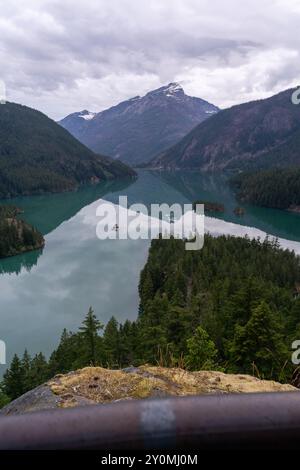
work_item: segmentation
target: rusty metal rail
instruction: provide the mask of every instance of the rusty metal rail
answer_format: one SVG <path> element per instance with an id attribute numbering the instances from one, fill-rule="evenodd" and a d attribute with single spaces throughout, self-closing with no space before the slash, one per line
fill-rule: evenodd
<path id="1" fill-rule="evenodd" d="M 149 449 L 194 449 L 201 450 L 237 448 L 287 449 L 300 447 L 300 393 L 296 392 L 278 393 L 244 394 L 174 398 L 150 400 L 126 401 L 113 404 L 31 413 L 22 415 L 6 416 L 0 418 L 0 449 L 13 450 L 68 449 L 132 449 L 136 450 Z"/>

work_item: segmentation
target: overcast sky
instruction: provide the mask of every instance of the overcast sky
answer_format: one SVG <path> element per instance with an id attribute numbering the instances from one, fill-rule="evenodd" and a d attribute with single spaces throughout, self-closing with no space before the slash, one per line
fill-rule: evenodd
<path id="1" fill-rule="evenodd" d="M 180 82 L 188 94 L 201 97 L 221 107 L 267 96 L 300 83 L 300 36 L 299 32 L 300 16 L 300 0 L 79 0 L 0 0 L 0 78 L 6 82 L 7 99 L 37 108 L 56 120 L 72 112 L 84 109 L 99 111 L 130 97 L 143 94 L 150 90 L 173 81 Z"/>

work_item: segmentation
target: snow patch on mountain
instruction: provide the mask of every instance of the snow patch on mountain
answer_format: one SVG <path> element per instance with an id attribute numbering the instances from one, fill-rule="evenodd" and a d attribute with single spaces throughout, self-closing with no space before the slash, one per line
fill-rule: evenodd
<path id="1" fill-rule="evenodd" d="M 91 120 L 95 117 L 96 113 L 94 113 L 87 111 L 83 111 L 82 113 L 78 115 L 78 117 L 83 119 L 86 120 Z"/>
<path id="2" fill-rule="evenodd" d="M 171 83 L 167 86 L 166 91 L 169 93 L 167 94 L 172 94 L 178 92 L 183 92 L 183 89 L 180 84 L 176 83 Z"/>

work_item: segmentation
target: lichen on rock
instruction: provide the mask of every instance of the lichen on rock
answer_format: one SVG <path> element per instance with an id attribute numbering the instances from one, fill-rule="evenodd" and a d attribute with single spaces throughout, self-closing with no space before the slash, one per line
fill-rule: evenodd
<path id="1" fill-rule="evenodd" d="M 44 409 L 65 408 L 93 404 L 105 404 L 122 400 L 140 399 L 173 396 L 181 396 L 207 394 L 272 392 L 285 391 L 300 391 L 291 385 L 281 384 L 273 381 L 263 380 L 247 375 L 233 374 L 227 374 L 216 371 L 203 371 L 191 372 L 178 368 L 169 368 L 146 366 L 132 367 L 121 370 L 111 370 L 99 367 L 87 367 L 64 375 L 60 374 L 45 384 L 24 395 L 5 407 L 1 412 L 5 414 L 15 414 Z"/>

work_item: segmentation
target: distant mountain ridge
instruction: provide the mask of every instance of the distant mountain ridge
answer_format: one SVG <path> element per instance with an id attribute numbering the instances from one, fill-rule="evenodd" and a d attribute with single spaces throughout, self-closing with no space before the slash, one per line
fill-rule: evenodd
<path id="1" fill-rule="evenodd" d="M 59 122 L 67 130 L 85 145 L 94 151 L 109 155 L 129 164 L 145 163 L 158 154 L 177 142 L 198 124 L 219 111 L 219 108 L 202 99 L 186 95 L 182 87 L 177 83 L 170 84 L 149 92 L 143 97 L 137 96 L 101 112 L 97 113 L 91 113 L 86 110 L 71 114 Z"/>
<path id="2" fill-rule="evenodd" d="M 134 176 L 136 172 L 120 162 L 116 162 L 109 158 L 95 154 L 83 145 L 64 129 L 41 112 L 22 105 L 8 102 L 0 105 L 0 198 L 47 192 L 59 192 L 74 189 L 83 183 L 92 183 L 117 177 Z"/>
<path id="3" fill-rule="evenodd" d="M 222 111 L 196 127 L 179 142 L 166 151 L 159 154 L 150 162 L 149 167 L 156 168 L 174 169 L 179 168 L 215 171 L 227 169 L 239 170 L 300 165 L 300 106 L 292 103 L 291 98 L 294 89 L 290 89 L 269 98 L 238 105 Z"/>

